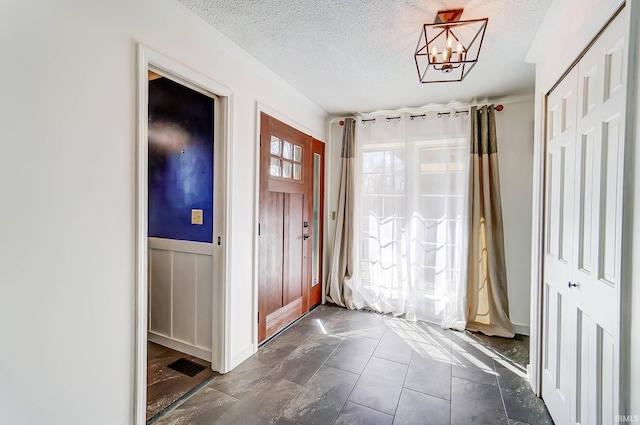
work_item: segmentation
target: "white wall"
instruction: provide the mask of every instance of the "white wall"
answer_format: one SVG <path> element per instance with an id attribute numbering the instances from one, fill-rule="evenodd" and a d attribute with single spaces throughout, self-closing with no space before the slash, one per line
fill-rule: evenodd
<path id="1" fill-rule="evenodd" d="M 0 409 L 3 424 L 128 424 L 133 416 L 134 317 L 135 117 L 136 42 L 142 43 L 233 90 L 231 141 L 231 224 L 229 285 L 230 289 L 230 351 L 235 365 L 252 349 L 254 280 L 253 261 L 247 254 L 254 252 L 255 171 L 257 102 L 267 105 L 313 136 L 325 140 L 325 112 L 232 45 L 178 3 L 170 0 L 114 0 L 109 2 L 4 0 L 0 5 L 0 289 Z"/>
<path id="2" fill-rule="evenodd" d="M 505 109 L 496 115 L 496 124 L 498 139 L 498 154 L 503 212 L 507 273 L 510 311 L 510 315 L 518 333 L 529 333 L 529 322 L 531 237 L 531 188 L 532 184 L 534 103 L 531 97 L 505 99 Z M 327 182 L 330 214 L 338 208 L 338 191 L 340 180 L 340 159 L 343 127 L 339 126 L 339 119 L 335 119 L 330 122 L 329 134 L 331 151 L 327 158 L 332 165 Z M 336 222 L 329 219 L 329 246 L 333 241 Z"/>
<path id="3" fill-rule="evenodd" d="M 517 102 L 504 104 L 504 110 L 496 113 L 496 126 L 498 141 L 498 155 L 504 230 L 505 257 L 507 272 L 510 317 L 518 333 L 529 334 L 530 283 L 531 265 L 531 222 L 532 218 L 531 199 L 533 156 L 534 98 L 525 98 Z"/>

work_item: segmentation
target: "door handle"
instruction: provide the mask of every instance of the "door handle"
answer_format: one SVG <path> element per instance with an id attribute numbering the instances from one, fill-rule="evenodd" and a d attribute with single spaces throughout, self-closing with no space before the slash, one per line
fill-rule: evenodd
<path id="1" fill-rule="evenodd" d="M 307 240 L 309 237 L 309 235 L 307 234 L 303 234 L 303 240 Z"/>
<path id="2" fill-rule="evenodd" d="M 569 281 L 568 283 L 568 287 L 571 289 L 572 288 L 578 287 L 580 285 L 577 283 L 573 283 Z"/>

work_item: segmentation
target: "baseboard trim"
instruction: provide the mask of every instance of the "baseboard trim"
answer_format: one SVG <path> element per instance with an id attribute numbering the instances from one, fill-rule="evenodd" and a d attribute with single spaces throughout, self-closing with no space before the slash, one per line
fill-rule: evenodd
<path id="1" fill-rule="evenodd" d="M 150 331 L 147 332 L 147 337 L 149 341 L 159 344 L 206 361 L 211 362 L 212 356 L 211 351 L 179 341 L 170 338 Z"/>
<path id="2" fill-rule="evenodd" d="M 528 325 L 513 324 L 515 332 L 518 334 L 529 336 L 530 336 L 530 326 Z"/>
<path id="3" fill-rule="evenodd" d="M 239 365 L 250 357 L 256 352 L 256 348 L 253 343 L 248 345 L 238 353 L 231 356 L 230 367 L 230 371 Z"/>

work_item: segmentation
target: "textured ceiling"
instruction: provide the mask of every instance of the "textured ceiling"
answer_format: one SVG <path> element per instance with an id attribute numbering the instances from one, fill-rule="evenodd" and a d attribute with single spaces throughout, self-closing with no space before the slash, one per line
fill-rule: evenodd
<path id="1" fill-rule="evenodd" d="M 441 0 L 437 1 L 415 0 L 178 0 L 329 113 L 333 115 L 422 106 L 433 103 L 467 102 L 492 97 L 533 93 L 534 66 L 524 62 L 524 56 L 552 0 Z M 463 19 L 489 18 L 479 62 L 462 82 L 420 84 L 413 57 L 422 25 L 434 22 L 438 10 L 464 7 Z"/>

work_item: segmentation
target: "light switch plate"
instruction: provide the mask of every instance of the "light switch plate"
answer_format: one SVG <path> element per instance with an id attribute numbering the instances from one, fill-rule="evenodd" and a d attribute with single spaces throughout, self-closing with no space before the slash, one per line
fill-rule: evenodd
<path id="1" fill-rule="evenodd" d="M 203 210 L 199 209 L 192 209 L 191 214 L 191 224 L 198 225 L 202 225 L 203 223 Z"/>

